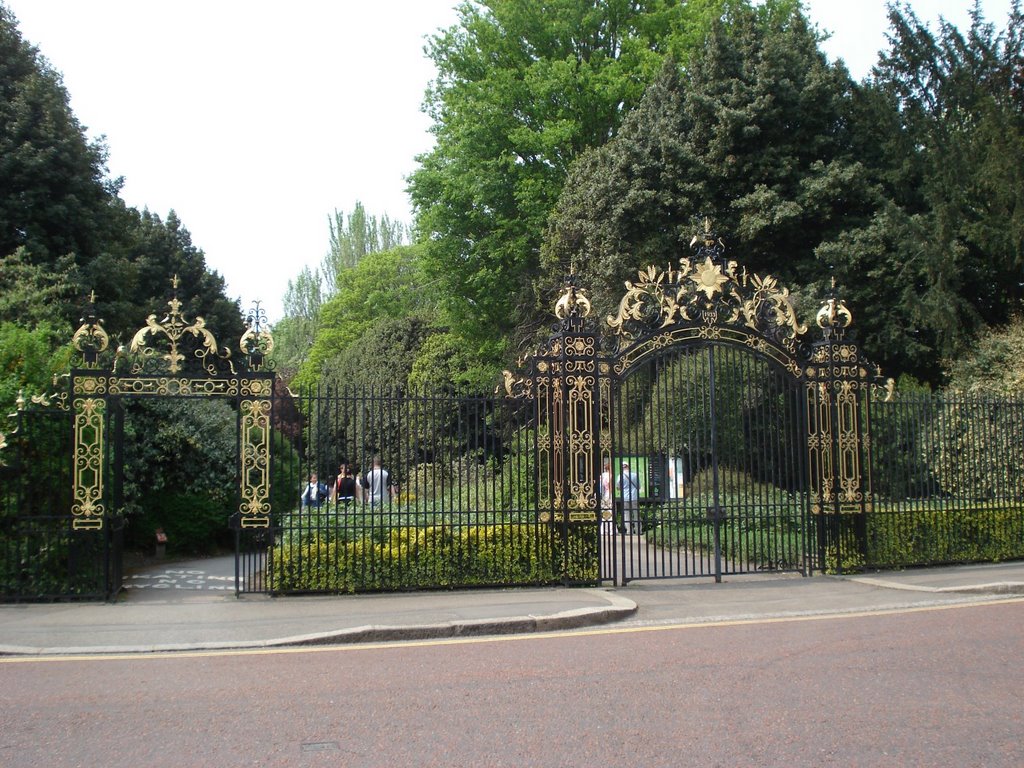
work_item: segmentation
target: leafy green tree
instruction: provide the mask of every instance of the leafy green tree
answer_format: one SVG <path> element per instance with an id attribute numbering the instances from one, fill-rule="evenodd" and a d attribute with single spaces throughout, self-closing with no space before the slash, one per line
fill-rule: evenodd
<path id="1" fill-rule="evenodd" d="M 106 179 L 106 149 L 102 141 L 90 141 L 69 107 L 69 98 L 60 76 L 34 47 L 23 39 L 12 14 L 6 7 L 0 5 L 0 256 L 10 255 L 23 246 L 28 260 L 45 266 L 70 253 L 80 264 L 99 253 L 111 231 L 111 197 L 115 195 L 121 181 Z"/>
<path id="2" fill-rule="evenodd" d="M 29 259 L 27 250 L 22 246 L 9 255 L 0 257 L 0 322 L 19 322 L 30 325 L 67 318 L 73 314 L 73 306 L 80 290 L 78 271 L 70 255 L 57 259 L 51 269 L 34 263 Z"/>
<path id="3" fill-rule="evenodd" d="M 403 244 L 407 239 L 406 227 L 399 222 L 392 222 L 386 214 L 379 219 L 375 216 L 368 216 L 361 202 L 357 201 L 352 213 L 347 216 L 337 209 L 329 220 L 330 238 L 330 251 L 323 260 L 321 272 L 326 284 L 326 295 L 333 295 L 337 290 L 339 281 L 343 279 L 344 272 L 356 266 L 361 259 L 370 253 L 389 250 Z"/>
<path id="4" fill-rule="evenodd" d="M 586 148 L 601 145 L 615 133 L 624 114 L 635 106 L 666 55 L 685 61 L 709 24 L 727 8 L 746 3 L 610 0 L 598 3 L 569 0 L 538 4 L 529 0 L 492 0 L 461 4 L 458 24 L 431 38 L 427 50 L 439 73 L 427 95 L 425 109 L 434 122 L 435 148 L 418 158 L 420 165 L 410 178 L 410 192 L 417 211 L 417 229 L 426 240 L 425 264 L 429 275 L 441 285 L 446 321 L 461 338 L 478 341 L 484 354 L 499 354 L 509 333 L 534 312 L 533 285 L 545 222 L 560 193 L 570 164 Z"/>
<path id="5" fill-rule="evenodd" d="M 410 387 L 418 389 L 432 389 L 449 388 L 483 394 L 493 389 L 498 378 L 498 371 L 492 366 L 483 364 L 465 341 L 449 330 L 439 329 L 426 337 L 420 347 L 409 373 L 408 382 Z"/>
<path id="6" fill-rule="evenodd" d="M 71 349 L 66 336 L 44 321 L 30 329 L 12 322 L 0 322 L 0 417 L 4 417 L 13 412 L 19 393 L 23 393 L 26 402 L 34 395 L 40 395 L 54 392 L 53 377 L 68 371 L 71 354 Z M 0 419 L 0 432 L 7 431 L 7 425 Z"/>
<path id="7" fill-rule="evenodd" d="M 346 271 L 335 295 L 322 306 L 319 315 L 319 325 L 313 344 L 295 379 L 295 385 L 304 387 L 314 384 L 322 377 L 330 379 L 345 379 L 354 373 L 344 365 L 339 369 L 334 361 L 346 356 L 358 358 L 364 335 L 377 325 L 402 318 L 430 316 L 432 309 L 432 294 L 420 270 L 420 246 L 402 246 L 391 250 L 369 253 L 353 268 Z"/>

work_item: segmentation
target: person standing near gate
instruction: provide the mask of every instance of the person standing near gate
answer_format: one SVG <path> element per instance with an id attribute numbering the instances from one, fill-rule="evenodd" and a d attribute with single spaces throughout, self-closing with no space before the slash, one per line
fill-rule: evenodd
<path id="1" fill-rule="evenodd" d="M 306 508 L 315 507 L 319 508 L 328 495 L 328 490 L 326 485 L 318 481 L 318 474 L 312 473 L 309 478 L 309 482 L 301 496 L 301 500 L 302 506 Z"/>
<path id="2" fill-rule="evenodd" d="M 381 456 L 375 455 L 372 461 L 372 469 L 367 473 L 366 480 L 366 494 L 371 505 L 379 505 L 384 501 L 391 489 L 390 476 L 388 471 L 382 468 L 381 463 Z"/>
<path id="3" fill-rule="evenodd" d="M 639 481 L 637 475 L 631 471 L 629 462 L 623 462 L 621 466 L 621 472 L 619 480 L 619 488 L 623 509 L 623 525 L 626 533 L 633 534 L 638 533 L 638 509 Z"/>
<path id="4" fill-rule="evenodd" d="M 347 507 L 351 506 L 352 502 L 358 499 L 360 486 L 347 463 L 341 463 L 339 467 L 339 473 L 332 487 L 332 492 L 331 497 L 335 502 Z"/>
<path id="5" fill-rule="evenodd" d="M 605 460 L 600 478 L 600 512 L 602 527 L 608 529 L 609 533 L 613 523 L 612 494 L 612 476 L 611 461 Z"/>

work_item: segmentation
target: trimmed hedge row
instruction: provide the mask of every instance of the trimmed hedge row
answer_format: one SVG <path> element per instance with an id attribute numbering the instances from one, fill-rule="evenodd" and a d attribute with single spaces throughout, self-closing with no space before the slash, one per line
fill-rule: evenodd
<path id="1" fill-rule="evenodd" d="M 1024 505 L 993 502 L 963 508 L 919 509 L 871 512 L 867 517 L 867 564 L 872 567 L 896 567 L 918 565 L 978 562 L 995 562 L 1024 558 Z"/>
<path id="2" fill-rule="evenodd" d="M 558 583 L 561 579 L 561 562 L 563 551 L 568 555 L 568 577 L 570 581 L 595 582 L 598 576 L 596 530 L 589 537 L 581 530 L 570 536 L 565 548 L 546 525 L 508 523 L 483 526 L 393 527 L 380 542 L 365 536 L 351 541 L 329 540 L 316 534 L 306 537 L 294 537 L 272 547 L 268 567 L 269 588 L 273 592 L 319 592 L 348 593 L 388 590 Z"/>

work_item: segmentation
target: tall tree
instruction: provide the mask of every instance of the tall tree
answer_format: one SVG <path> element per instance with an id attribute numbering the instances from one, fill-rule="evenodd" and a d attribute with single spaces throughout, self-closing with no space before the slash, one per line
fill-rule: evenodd
<path id="1" fill-rule="evenodd" d="M 311 270 L 307 265 L 294 280 L 289 280 L 283 300 L 283 318 L 274 326 L 275 348 L 273 355 L 279 374 L 289 382 L 306 359 L 318 333 L 320 321 L 320 313 L 323 302 L 323 283 L 319 270 Z"/>
<path id="2" fill-rule="evenodd" d="M 735 253 L 754 271 L 773 274 L 789 284 L 804 284 L 823 272 L 814 250 L 838 237 L 851 224 L 867 220 L 879 203 L 879 195 L 853 154 L 847 129 L 852 83 L 843 66 L 830 64 L 818 48 L 818 36 L 798 10 L 770 13 L 763 9 L 737 8 L 715 25 L 705 45 L 684 73 L 668 61 L 636 110 L 628 116 L 616 137 L 605 146 L 584 154 L 575 165 L 551 220 L 544 252 L 544 272 L 549 287 L 572 267 L 594 291 L 598 306 L 608 310 L 621 294 L 623 282 L 647 264 L 665 265 L 685 255 L 696 217 L 711 216 Z"/>
<path id="3" fill-rule="evenodd" d="M 487 342 L 502 339 L 533 310 L 532 288 L 545 221 L 561 190 L 569 164 L 584 148 L 601 145 L 614 134 L 624 114 L 636 104 L 666 54 L 684 61 L 706 27 L 728 7 L 747 3 L 722 1 L 680 2 L 673 0 L 557 0 L 542 4 L 527 0 L 488 0 L 461 4 L 458 24 L 431 38 L 427 50 L 439 73 L 427 95 L 425 109 L 434 122 L 435 148 L 418 158 L 419 166 L 410 179 L 410 192 L 417 211 L 416 228 L 427 244 L 425 259 L 427 270 L 442 286 L 448 322 L 466 339 Z"/>
<path id="4" fill-rule="evenodd" d="M 34 47 L 23 39 L 11 12 L 0 4 L 0 257 L 12 254 L 18 247 L 24 247 L 27 258 L 38 264 L 52 264 L 60 257 L 72 253 L 80 264 L 100 253 L 112 227 L 110 205 L 121 181 L 106 179 L 106 149 L 102 141 L 89 141 L 69 105 L 69 97 L 60 77 Z"/>
<path id="5" fill-rule="evenodd" d="M 895 119 L 884 122 L 869 139 L 886 151 L 883 160 L 893 199 L 913 222 L 918 235 L 915 247 L 905 249 L 904 269 L 917 274 L 920 283 L 906 298 L 914 307 L 916 322 L 935 333 L 940 352 L 951 355 L 983 324 L 1004 323 L 1024 298 L 1024 86 L 1024 21 L 1018 0 L 1013 2 L 1005 29 L 1000 32 L 983 18 L 978 1 L 972 6 L 970 27 L 965 32 L 942 20 L 935 34 L 918 19 L 906 2 L 890 6 L 890 46 L 873 72 L 872 88 L 895 107 Z"/>
<path id="6" fill-rule="evenodd" d="M 358 359 L 360 352 L 360 339 L 378 325 L 406 318 L 418 317 L 422 326 L 422 319 L 432 315 L 433 299 L 420 268 L 421 246 L 401 246 L 390 250 L 367 254 L 354 268 L 348 271 L 336 294 L 325 301 L 319 312 L 316 335 L 296 379 L 298 385 L 311 385 L 323 377 L 330 379 L 346 379 L 352 373 L 345 365 L 339 369 L 336 363 L 340 356 L 348 355 L 348 359 Z"/>
<path id="7" fill-rule="evenodd" d="M 320 270 L 326 285 L 327 296 L 335 294 L 346 270 L 353 268 L 369 253 L 389 250 L 402 244 L 407 240 L 406 226 L 399 222 L 394 222 L 385 214 L 380 217 L 368 216 L 361 202 L 357 201 L 351 214 L 347 216 L 337 209 L 329 220 L 330 250 L 324 259 Z"/>

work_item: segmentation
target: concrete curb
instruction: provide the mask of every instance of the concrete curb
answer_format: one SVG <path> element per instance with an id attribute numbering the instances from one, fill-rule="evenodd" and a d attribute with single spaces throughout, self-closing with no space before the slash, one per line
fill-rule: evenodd
<path id="1" fill-rule="evenodd" d="M 612 604 L 607 607 L 571 609 L 547 615 L 530 615 L 483 619 L 463 620 L 405 626 L 367 625 L 337 630 L 263 640 L 205 642 L 132 646 L 33 647 L 0 645 L 0 657 L 78 656 L 124 654 L 145 654 L 268 649 L 288 647 L 446 639 L 560 631 L 610 623 L 628 618 L 637 612 L 637 604 L 621 596 L 603 592 L 603 597 Z"/>
<path id="2" fill-rule="evenodd" d="M 939 594 L 958 593 L 971 594 L 1012 595 L 1024 595 L 1024 582 L 998 582 L 974 585 L 939 587 L 934 587 L 896 582 L 868 577 L 838 577 L 854 582 L 889 589 Z"/>

